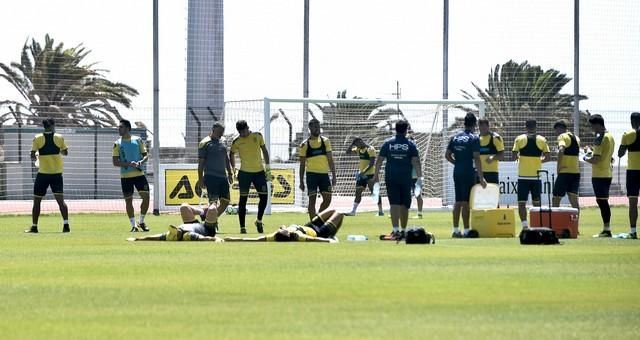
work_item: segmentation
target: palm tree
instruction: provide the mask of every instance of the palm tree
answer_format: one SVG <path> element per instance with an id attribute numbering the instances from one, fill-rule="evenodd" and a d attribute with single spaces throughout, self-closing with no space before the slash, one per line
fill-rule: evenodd
<path id="1" fill-rule="evenodd" d="M 550 129 L 555 120 L 562 118 L 572 121 L 572 115 L 574 108 L 574 95 L 560 93 L 564 86 L 572 80 L 564 74 L 554 69 L 544 70 L 539 66 L 530 65 L 527 61 L 520 63 L 510 60 L 502 65 L 496 65 L 488 76 L 488 87 L 484 90 L 472 82 L 479 98 L 486 102 L 486 118 L 490 121 L 493 128 L 503 136 L 506 141 L 513 141 L 516 136 L 524 131 L 524 119 L 535 118 L 538 122 L 538 126 Z M 580 131 L 589 132 L 588 115 L 580 114 Z M 466 91 L 461 90 L 463 96 L 467 99 L 475 99 L 475 97 Z M 582 139 L 588 142 L 592 137 L 585 133 Z M 468 112 L 478 109 L 461 108 Z M 580 95 L 579 100 L 585 100 L 586 96 Z"/>
<path id="2" fill-rule="evenodd" d="M 0 62 L 0 77 L 9 82 L 19 93 L 21 100 L 0 100 L 0 108 L 6 108 L 5 112 L 0 111 L 0 125 L 10 122 L 20 125 L 38 124 L 45 117 L 55 118 L 58 126 L 116 126 L 121 116 L 114 104 L 118 104 L 131 109 L 131 97 L 138 95 L 137 90 L 125 84 L 111 82 L 102 75 L 108 70 L 94 68 L 95 63 L 82 65 L 83 60 L 91 52 L 80 45 L 66 49 L 62 42 L 54 46 L 54 40 L 46 34 L 44 46 L 32 39 L 30 45 L 26 41 L 22 50 L 20 63 L 13 62 L 8 65 Z"/>

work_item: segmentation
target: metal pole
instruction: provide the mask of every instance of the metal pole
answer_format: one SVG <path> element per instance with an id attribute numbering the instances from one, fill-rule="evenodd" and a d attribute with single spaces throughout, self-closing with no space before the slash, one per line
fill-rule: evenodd
<path id="1" fill-rule="evenodd" d="M 580 119 L 579 96 L 579 35 L 580 31 L 579 26 L 579 0 L 574 0 L 574 110 L 573 114 L 574 128 L 574 133 L 577 137 L 580 132 Z"/>
<path id="2" fill-rule="evenodd" d="M 443 99 L 448 99 L 448 56 L 449 22 L 449 0 L 443 0 Z M 443 160 L 442 189 L 442 205 L 448 205 L 447 197 L 448 181 L 445 179 L 448 175 L 448 161 Z M 445 107 L 442 114 L 443 124 L 443 128 L 442 132 L 443 138 L 448 138 L 448 111 Z"/>
<path id="3" fill-rule="evenodd" d="M 159 215 L 160 194 L 160 178 L 159 174 L 160 154 L 159 113 L 159 49 L 158 36 L 159 32 L 158 27 L 158 0 L 153 0 L 153 146 L 152 151 L 154 178 L 153 211 L 153 215 Z"/>
<path id="4" fill-rule="evenodd" d="M 264 98 L 264 126 L 263 128 L 265 145 L 271 156 L 271 152 L 270 145 L 271 147 L 270 132 L 270 125 L 271 121 L 270 110 L 270 103 L 269 98 Z M 271 206 L 272 186 L 272 182 L 268 180 L 267 185 L 267 205 L 265 210 L 265 214 L 271 215 Z"/>
<path id="5" fill-rule="evenodd" d="M 304 33 L 303 41 L 304 39 L 303 54 L 303 98 L 308 98 L 309 94 L 309 10 L 310 0 L 304 0 Z M 303 137 L 305 140 L 308 136 L 308 132 L 307 127 L 309 119 L 308 107 L 308 103 L 306 101 L 303 105 Z"/>

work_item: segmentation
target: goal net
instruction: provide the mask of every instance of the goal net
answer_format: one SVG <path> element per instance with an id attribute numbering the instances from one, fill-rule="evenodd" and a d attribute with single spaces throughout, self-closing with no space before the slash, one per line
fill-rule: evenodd
<path id="1" fill-rule="evenodd" d="M 418 147 L 425 181 L 423 196 L 426 207 L 438 207 L 451 204 L 450 200 L 453 195 L 453 185 L 449 179 L 450 168 L 443 156 L 449 137 L 462 127 L 461 120 L 466 113 L 465 108 L 473 110 L 480 114 L 484 112 L 483 101 L 457 100 L 436 100 L 432 101 L 341 99 L 276 99 L 266 98 L 262 101 L 247 101 L 227 102 L 225 106 L 225 121 L 229 144 L 234 137 L 236 120 L 246 119 L 252 131 L 262 132 L 270 152 L 272 167 L 275 171 L 272 193 L 272 207 L 294 206 L 303 208 L 307 203 L 307 195 L 299 189 L 299 166 L 298 147 L 308 136 L 307 122 L 314 117 L 321 122 L 322 134 L 330 140 L 337 173 L 337 184 L 333 189 L 332 207 L 345 210 L 351 207 L 355 192 L 355 176 L 358 170 L 359 158 L 347 150 L 355 137 L 359 137 L 378 150 L 385 139 L 393 136 L 395 122 L 405 118 L 411 125 L 411 135 Z M 374 209 L 376 205 L 366 192 L 359 209 Z M 387 194 L 382 180 L 382 195 Z M 383 199 L 383 206 L 388 209 L 388 203 Z"/>

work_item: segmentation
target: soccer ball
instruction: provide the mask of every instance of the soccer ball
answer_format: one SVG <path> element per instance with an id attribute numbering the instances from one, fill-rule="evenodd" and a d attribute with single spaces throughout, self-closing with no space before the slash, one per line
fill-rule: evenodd
<path id="1" fill-rule="evenodd" d="M 237 206 L 233 205 L 229 205 L 226 209 L 225 212 L 230 215 L 234 215 L 238 213 L 238 209 Z"/>

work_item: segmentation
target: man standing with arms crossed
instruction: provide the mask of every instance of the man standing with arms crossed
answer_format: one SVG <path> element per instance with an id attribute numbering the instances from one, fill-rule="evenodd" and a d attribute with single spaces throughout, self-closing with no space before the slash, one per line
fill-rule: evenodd
<path id="1" fill-rule="evenodd" d="M 638 216 L 637 203 L 638 205 L 638 197 L 640 190 L 640 112 L 633 112 L 630 117 L 632 129 L 624 133 L 622 137 L 621 144 L 618 151 L 618 158 L 623 157 L 628 150 L 629 152 L 626 174 L 626 188 L 629 205 L 629 212 L 630 232 L 626 237 L 632 239 L 637 239 L 636 225 Z"/>
<path id="2" fill-rule="evenodd" d="M 355 137 L 351 145 L 347 149 L 347 153 L 351 152 L 357 154 L 359 157 L 359 169 L 356 181 L 356 191 L 352 210 L 350 213 L 346 213 L 345 216 L 355 216 L 357 208 L 361 201 L 363 191 L 368 187 L 372 192 L 374 183 L 373 179 L 375 168 L 376 151 L 374 147 L 367 144 L 359 137 Z M 377 216 L 385 216 L 382 207 L 381 197 L 379 196 L 377 204 L 378 204 L 378 212 Z"/>
<path id="3" fill-rule="evenodd" d="M 223 124 L 217 122 L 213 124 L 210 134 L 199 142 L 198 151 L 198 182 L 201 189 L 206 189 L 209 201 L 209 211 L 215 209 L 217 214 L 207 214 L 205 220 L 205 227 L 211 228 L 217 221 L 213 219 L 213 216 L 221 216 L 224 212 L 230 200 L 230 186 L 233 182 L 233 172 L 227 152 L 226 146 L 221 141 L 225 128 Z"/>
<path id="4" fill-rule="evenodd" d="M 389 201 L 392 226 L 392 233 L 395 239 L 400 239 L 405 238 L 409 212 L 413 194 L 411 177 L 412 165 L 415 169 L 418 177 L 417 184 L 421 189 L 423 180 L 418 151 L 416 145 L 411 141 L 406 138 L 409 125 L 406 120 L 401 120 L 395 123 L 396 135 L 386 140 L 381 147 L 376 163 L 374 178 L 374 182 L 378 182 L 382 164 L 386 159 L 385 172 L 385 180 L 387 191 L 387 196 Z M 398 230 L 400 225 L 402 230 Z"/>
<path id="5" fill-rule="evenodd" d="M 538 176 L 538 172 L 541 168 L 542 163 L 550 161 L 550 151 L 546 140 L 543 136 L 536 134 L 536 120 L 530 119 L 525 124 L 528 133 L 520 135 L 515 139 L 512 151 L 515 159 L 518 160 L 518 210 L 523 230 L 528 228 L 526 204 L 530 192 L 532 199 L 532 205 L 539 207 L 540 205 L 542 186 L 541 181 Z"/>
<path id="6" fill-rule="evenodd" d="M 258 194 L 259 198 L 257 219 L 254 223 L 257 229 L 258 233 L 263 233 L 264 226 L 262 220 L 268 199 L 267 178 L 271 179 L 270 168 L 269 154 L 264 142 L 263 136 L 258 132 L 251 132 L 246 121 L 240 120 L 235 124 L 239 135 L 232 143 L 229 153 L 229 159 L 234 174 L 235 172 L 235 153 L 239 154 L 241 164 L 237 177 L 239 184 L 240 196 L 238 214 L 240 226 L 240 230 L 242 234 L 247 233 L 245 225 L 246 213 L 246 207 L 248 199 L 250 187 L 252 183 Z M 263 159 L 265 164 L 263 168 Z"/>
<path id="7" fill-rule="evenodd" d="M 579 195 L 580 177 L 579 162 L 578 158 L 580 150 L 580 139 L 572 133 L 567 131 L 567 122 L 562 119 L 554 123 L 554 130 L 558 135 L 557 139 L 558 147 L 557 176 L 553 191 L 553 207 L 559 207 L 562 197 L 568 195 L 571 207 L 579 210 L 579 203 L 578 199 Z"/>
<path id="8" fill-rule="evenodd" d="M 49 186 L 58 205 L 63 219 L 63 228 L 62 232 L 70 232 L 68 217 L 68 209 L 64 200 L 63 187 L 63 160 L 61 155 L 68 155 L 68 150 L 63 137 L 59 134 L 55 133 L 55 122 L 52 118 L 48 118 L 43 121 L 44 132 L 35 136 L 32 143 L 31 158 L 34 161 L 38 160 L 39 166 L 34 185 L 34 193 L 32 213 L 32 227 L 24 232 L 29 233 L 38 233 L 38 223 L 41 207 L 41 202 L 46 193 Z M 38 151 L 39 157 L 35 158 Z"/>
<path id="9" fill-rule="evenodd" d="M 150 231 L 144 221 L 147 212 L 149 207 L 149 185 L 141 166 L 148 160 L 146 148 L 142 139 L 136 136 L 130 135 L 131 127 L 131 123 L 127 120 L 123 119 L 119 121 L 118 131 L 120 138 L 116 140 L 113 147 L 112 158 L 113 165 L 120 168 L 121 186 L 126 206 L 126 212 L 129 218 L 132 233 L 141 230 L 145 232 Z M 139 221 L 136 226 L 135 213 L 133 205 L 133 199 L 134 187 L 138 192 L 142 200 L 140 211 Z"/>
<path id="10" fill-rule="evenodd" d="M 299 171 L 300 175 L 300 190 L 305 191 L 305 171 L 307 172 L 306 177 L 306 187 L 308 191 L 309 202 L 308 203 L 308 213 L 311 220 L 316 216 L 315 205 L 318 191 L 320 191 L 323 200 L 318 211 L 323 211 L 327 210 L 331 202 L 332 196 L 332 186 L 336 186 L 337 176 L 331 150 L 331 145 L 329 139 L 320 135 L 320 122 L 316 119 L 311 119 L 308 124 L 310 134 L 309 138 L 302 143 L 299 150 L 300 167 Z M 328 173 L 330 169 L 332 173 L 332 179 L 330 182 Z"/>
<path id="11" fill-rule="evenodd" d="M 445 156 L 446 160 L 455 165 L 454 168 L 455 203 L 453 211 L 453 227 L 452 238 L 458 238 L 467 237 L 470 230 L 469 222 L 470 214 L 469 200 L 471 189 L 476 184 L 476 177 L 484 189 L 486 186 L 480 156 L 480 146 L 479 137 L 473 133 L 476 126 L 476 116 L 472 113 L 467 113 L 464 119 L 464 130 L 459 132 L 450 139 Z M 462 234 L 459 229 L 459 223 L 460 215 L 462 215 L 464 230 Z"/>
<path id="12" fill-rule="evenodd" d="M 480 133 L 480 156 L 482 167 L 484 177 L 487 183 L 499 184 L 499 161 L 502 161 L 504 156 L 504 143 L 502 137 L 498 134 L 490 130 L 489 121 L 484 118 L 478 120 L 478 125 Z"/>
<path id="13" fill-rule="evenodd" d="M 608 238 L 612 237 L 610 226 L 611 211 L 608 200 L 610 187 L 612 182 L 612 156 L 614 151 L 615 143 L 613 136 L 605 127 L 605 121 L 601 115 L 597 114 L 589 116 L 589 122 L 593 131 L 596 135 L 595 143 L 592 155 L 586 155 L 584 160 L 592 165 L 592 184 L 597 203 L 599 207 L 603 223 L 603 230 L 598 234 L 593 237 L 599 237 Z"/>

